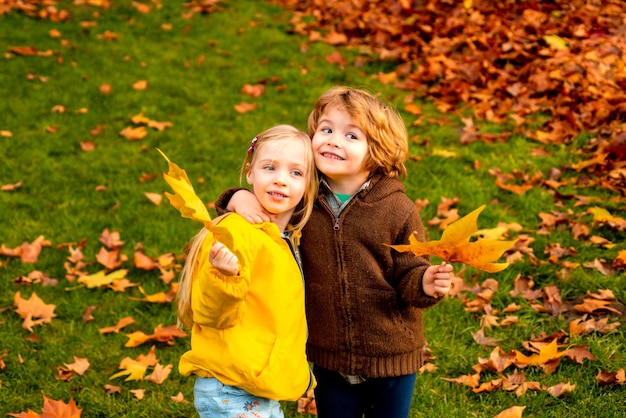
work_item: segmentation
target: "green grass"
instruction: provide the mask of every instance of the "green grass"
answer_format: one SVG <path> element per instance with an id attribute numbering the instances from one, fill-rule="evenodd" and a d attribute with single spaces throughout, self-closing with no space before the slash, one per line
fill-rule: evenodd
<path id="1" fill-rule="evenodd" d="M 209 203 L 225 188 L 238 184 L 240 163 L 253 135 L 276 123 L 289 123 L 306 130 L 306 117 L 316 98 L 334 84 L 348 84 L 378 91 L 402 110 L 405 93 L 371 79 L 371 74 L 394 69 L 389 63 L 372 62 L 361 68 L 329 64 L 324 57 L 335 49 L 319 42 L 302 51 L 306 39 L 289 34 L 288 13 L 263 1 L 224 1 L 221 12 L 184 18 L 181 2 L 162 2 L 162 8 L 141 15 L 128 1 L 114 2 L 110 10 L 73 6 L 71 0 L 59 3 L 72 14 L 67 22 L 37 20 L 16 12 L 0 16 L 2 52 L 0 78 L 0 131 L 11 131 L 12 137 L 0 137 L 0 185 L 23 183 L 16 191 L 0 192 L 0 243 L 11 249 L 42 235 L 51 242 L 33 266 L 14 257 L 0 257 L 0 355 L 6 366 L 0 370 L 0 414 L 41 411 L 44 397 L 67 402 L 74 398 L 84 417 L 117 417 L 194 416 L 192 379 L 181 377 L 176 369 L 179 357 L 188 347 L 189 339 L 178 339 L 173 346 L 155 343 L 158 362 L 175 366 L 162 386 L 146 381 L 110 380 L 122 359 L 148 353 L 151 343 L 125 349 L 126 334 L 138 330 L 149 333 L 159 324 L 170 325 L 176 321 L 172 305 L 150 304 L 128 298 L 142 296 L 135 287 L 122 294 L 103 289 L 76 288 L 65 279 L 66 244 L 87 240 L 83 251 L 91 273 L 102 269 L 95 261 L 102 230 L 118 231 L 125 242 L 123 251 L 131 261 L 135 247 L 141 244 L 150 257 L 168 253 L 178 254 L 198 228 L 165 203 L 155 207 L 143 194 L 168 189 L 160 177 L 140 183 L 143 174 L 161 173 L 167 165 L 155 148 L 160 149 L 187 171 L 199 195 Z M 540 264 L 535 266 L 526 259 L 495 275 L 468 270 L 463 279 L 479 282 L 494 276 L 501 285 L 491 304 L 499 311 L 512 302 L 522 305 L 519 324 L 485 331 L 488 336 L 502 339 L 503 350 L 522 350 L 522 343 L 537 334 L 567 330 L 567 318 L 536 313 L 525 300 L 508 295 L 518 274 L 532 277 L 537 288 L 556 283 L 564 300 L 580 299 L 588 291 L 611 288 L 621 303 L 626 302 L 626 280 L 623 270 L 608 277 L 591 268 L 578 267 L 567 280 L 559 279 L 560 265 L 548 263 L 544 248 L 554 241 L 579 253 L 567 259 L 585 264 L 600 258 L 610 262 L 625 248 L 623 231 L 592 225 L 592 233 L 612 240 L 618 246 L 608 250 L 574 239 L 569 230 L 555 230 L 549 235 L 537 234 L 540 212 L 572 210 L 570 220 L 591 221 L 573 201 L 558 202 L 548 189 L 538 187 L 520 196 L 498 189 L 489 170 L 533 172 L 566 167 L 582 158 L 578 152 L 590 139 L 583 135 L 570 145 L 545 146 L 552 155 L 534 158 L 531 151 L 540 145 L 518 135 L 504 143 L 459 145 L 459 134 L 463 124 L 454 116 L 438 114 L 428 102 L 420 104 L 426 115 L 422 124 L 410 128 L 410 133 L 429 140 L 426 145 L 411 144 L 411 154 L 421 159 L 409 162 L 408 196 L 431 201 L 422 214 L 425 221 L 434 217 L 441 198 L 459 197 L 458 211 L 463 215 L 484 203 L 490 204 L 479 218 L 479 229 L 495 226 L 499 221 L 519 223 L 535 240 L 532 246 Z M 564 360 L 555 373 L 546 377 L 540 370 L 526 369 L 527 378 L 551 385 L 568 381 L 576 386 L 575 392 L 556 399 L 545 392 L 530 392 L 519 398 L 505 391 L 476 394 L 468 388 L 441 380 L 472 373 L 472 366 L 490 354 L 492 347 L 478 347 L 470 334 L 479 330 L 481 314 L 466 312 L 460 299 L 450 298 L 426 312 L 426 333 L 438 370 L 418 376 L 412 416 L 491 417 L 513 405 L 526 405 L 525 416 L 620 416 L 626 408 L 625 386 L 599 386 L 594 379 L 600 370 L 615 371 L 626 364 L 625 331 L 622 325 L 615 334 L 582 336 L 572 342 L 588 345 L 598 360 L 577 364 Z M 46 302 L 56 304 L 56 318 L 28 333 L 13 306 L 13 297 L 18 290 L 25 299 L 34 292 Z M 161 132 L 152 129 L 144 140 L 131 142 L 118 135 L 140 111 L 151 120 L 172 122 L 173 126 Z M 597 197 L 614 215 L 625 217 L 624 198 L 604 189 L 579 189 L 568 185 L 560 192 Z M 156 273 L 140 271 L 127 262 L 129 279 L 151 293 L 168 290 Z M 88 358 L 90 370 L 68 382 L 56 380 L 57 368 L 73 362 L 73 356 Z M 58 286 L 20 285 L 14 281 L 36 269 L 59 281 Z M 53 56 L 18 56 L 8 53 L 13 46 L 32 46 L 41 51 L 53 50 Z M 127 315 L 137 321 L 117 334 L 99 334 L 98 329 L 113 325 Z M 265 79 L 267 92 L 256 100 L 241 93 L 244 84 L 255 84 Z M 235 104 L 257 102 L 257 110 L 242 115 L 234 110 Z M 94 320 L 83 324 L 82 318 L 86 307 L 95 305 Z M 79 143 L 93 140 L 95 151 L 83 153 Z M 122 393 L 106 395 L 105 384 L 119 385 Z M 133 90 L 133 82 L 148 80 L 148 90 Z M 136 400 L 130 390 L 146 389 L 144 400 Z M 187 402 L 180 404 L 169 399 L 181 391 Z M 284 403 L 288 417 L 296 416 L 294 404 Z M 425 120 L 447 118 L 452 122 L 441 126 Z M 105 30 L 117 34 L 117 40 L 102 39 Z M 436 155 L 441 150 L 455 152 L 453 159 Z M 340 50 L 345 57 L 356 57 L 356 50 Z M 99 92 L 102 84 L 111 85 L 110 95 Z M 48 36 L 52 28 L 61 32 L 61 39 Z M 503 126 L 484 126 L 485 131 L 496 132 Z M 431 238 L 438 239 L 441 231 L 430 229 Z M 58 105 L 66 107 L 64 114 L 51 110 Z M 163 22 L 173 25 L 171 30 L 160 29 Z M 84 21 L 96 21 L 96 26 L 81 26 Z M 565 170 L 564 177 L 582 175 Z M 404 113 L 408 126 L 415 118 Z M 99 136 L 90 132 L 101 126 Z"/>

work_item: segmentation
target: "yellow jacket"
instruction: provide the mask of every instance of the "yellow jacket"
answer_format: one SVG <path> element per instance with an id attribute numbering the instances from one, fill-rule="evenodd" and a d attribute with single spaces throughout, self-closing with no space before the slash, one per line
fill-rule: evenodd
<path id="1" fill-rule="evenodd" d="M 209 263 L 209 251 L 214 242 L 213 236 L 208 233 L 201 247 L 194 269 L 192 287 L 193 326 L 191 332 L 191 349 L 182 356 L 179 365 L 180 374 L 216 378 L 224 384 L 241 388 L 254 395 L 275 400 L 296 400 L 316 385 L 305 354 L 307 334 L 304 300 L 304 287 L 300 269 L 287 242 L 283 239 L 277 226 L 271 223 L 253 225 L 237 214 L 231 214 L 219 219 L 219 226 L 229 230 L 235 242 L 228 246 L 239 259 L 240 276 L 224 276 Z"/>

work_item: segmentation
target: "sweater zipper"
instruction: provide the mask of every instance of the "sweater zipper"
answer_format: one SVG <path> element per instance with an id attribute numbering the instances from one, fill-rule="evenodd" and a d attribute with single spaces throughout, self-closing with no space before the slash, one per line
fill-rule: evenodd
<path id="1" fill-rule="evenodd" d="M 344 303 L 343 304 L 345 318 L 349 318 L 348 312 L 347 293 L 345 281 L 344 272 L 343 260 L 341 256 L 339 258 L 339 268 L 342 280 L 341 279 L 343 296 Z M 333 229 L 335 233 L 337 241 L 339 241 L 338 232 L 340 229 L 340 218 L 341 214 L 337 215 L 334 215 L 334 222 Z M 352 350 L 351 337 L 352 333 L 350 327 L 350 321 L 348 320 L 346 325 L 348 329 L 347 330 L 347 336 L 348 352 L 352 354 Z M 353 358 L 350 354 L 349 365 L 350 370 L 353 365 Z M 339 253 L 341 254 L 341 250 Z"/>

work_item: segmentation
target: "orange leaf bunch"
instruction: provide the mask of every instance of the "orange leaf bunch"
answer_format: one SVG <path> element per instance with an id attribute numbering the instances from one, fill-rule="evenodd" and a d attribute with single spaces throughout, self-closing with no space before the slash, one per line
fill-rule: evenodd
<path id="1" fill-rule="evenodd" d="M 390 247 L 401 252 L 413 252 L 416 256 L 429 255 L 435 255 L 447 262 L 458 262 L 469 265 L 481 270 L 492 273 L 498 272 L 508 267 L 509 263 L 493 263 L 515 244 L 516 240 L 507 241 L 488 239 L 480 239 L 476 241 L 469 240 L 478 231 L 477 224 L 477 218 L 486 205 L 482 205 L 467 215 L 446 227 L 440 240 L 425 242 L 418 241 L 414 235 L 410 236 L 408 245 L 391 245 Z"/>

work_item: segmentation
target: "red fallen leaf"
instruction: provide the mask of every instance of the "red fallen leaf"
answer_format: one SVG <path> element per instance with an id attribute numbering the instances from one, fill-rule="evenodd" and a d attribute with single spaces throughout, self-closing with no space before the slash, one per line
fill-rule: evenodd
<path id="1" fill-rule="evenodd" d="M 133 89 L 138 90 L 145 90 L 148 88 L 148 84 L 147 80 L 140 80 L 132 84 Z"/>
<path id="2" fill-rule="evenodd" d="M 121 249 L 116 249 L 108 251 L 102 246 L 96 257 L 97 261 L 105 267 L 109 271 L 117 269 L 119 267 L 128 260 L 128 257 L 124 254 L 121 253 Z"/>
<path id="3" fill-rule="evenodd" d="M 145 126 L 140 126 L 138 127 L 127 127 L 120 131 L 119 135 L 124 137 L 130 141 L 137 141 L 142 139 L 147 136 L 148 132 Z"/>
<path id="4" fill-rule="evenodd" d="M 599 385 L 604 386 L 615 384 L 623 385 L 626 384 L 626 377 L 624 368 L 620 368 L 617 372 L 609 372 L 605 370 L 601 370 L 596 377 L 596 381 L 597 381 Z"/>
<path id="5" fill-rule="evenodd" d="M 100 84 L 99 91 L 103 94 L 110 94 L 111 92 L 111 85 L 109 84 L 102 84 L 101 86 Z"/>
<path id="6" fill-rule="evenodd" d="M 157 262 L 150 257 L 146 255 L 141 251 L 135 251 L 134 256 L 134 266 L 140 269 L 149 271 L 157 268 Z"/>
<path id="7" fill-rule="evenodd" d="M 561 383 L 547 388 L 547 392 L 551 394 L 552 396 L 557 397 L 558 397 L 568 392 L 573 392 L 576 387 L 576 385 L 572 385 L 568 382 L 569 383 Z"/>
<path id="8" fill-rule="evenodd" d="M 408 103 L 404 108 L 405 111 L 411 114 L 416 115 L 420 115 L 423 113 L 421 109 L 417 104 L 413 103 Z"/>
<path id="9" fill-rule="evenodd" d="M 142 172 L 142 174 L 140 178 L 139 179 L 138 178 L 139 182 L 145 182 L 150 181 L 156 179 L 156 177 L 159 175 L 155 172 L 151 173 L 153 174 L 147 174 L 149 173 Z"/>
<path id="10" fill-rule="evenodd" d="M 140 299 L 141 298 L 134 298 L 130 297 L 129 299 L 153 303 L 169 303 L 173 300 L 177 293 L 178 289 L 178 283 L 176 282 L 171 285 L 168 293 L 160 292 L 151 295 L 147 295 L 144 290 L 141 286 L 139 288 L 140 292 L 146 296 Z"/>
<path id="11" fill-rule="evenodd" d="M 242 102 L 242 103 L 235 105 L 234 108 L 238 113 L 245 113 L 253 111 L 256 109 L 256 102 L 250 103 Z"/>
<path id="12" fill-rule="evenodd" d="M 44 286 L 56 286 L 58 283 L 58 279 L 51 278 L 46 274 L 38 270 L 32 270 L 26 277 L 22 276 L 19 277 L 14 280 L 16 283 L 25 284 L 41 284 Z"/>
<path id="13" fill-rule="evenodd" d="M 130 392 L 134 395 L 136 399 L 141 400 L 144 398 L 145 394 L 145 389 L 131 389 Z"/>
<path id="14" fill-rule="evenodd" d="M 168 377 L 172 370 L 172 366 L 171 364 L 164 366 L 157 363 L 154 368 L 152 373 L 146 376 L 145 379 L 154 383 L 158 384 L 162 384 Z"/>
<path id="15" fill-rule="evenodd" d="M 587 346 L 575 346 L 569 348 L 566 356 L 577 363 L 582 364 L 584 359 L 592 360 L 596 360 L 596 358 L 587 348 Z"/>
<path id="16" fill-rule="evenodd" d="M 95 319 L 92 314 L 92 313 L 96 308 L 95 306 L 91 305 L 86 307 L 83 315 L 82 320 L 83 323 L 87 323 Z"/>
<path id="17" fill-rule="evenodd" d="M 513 406 L 501 412 L 494 416 L 494 418 L 522 418 L 523 414 L 524 409 L 525 410 L 526 406 Z"/>
<path id="18" fill-rule="evenodd" d="M 37 55 L 38 51 L 37 48 L 30 46 L 17 46 L 9 48 L 9 51 L 17 55 L 28 56 Z"/>
<path id="19" fill-rule="evenodd" d="M 173 345 L 176 337 L 183 338 L 187 336 L 187 334 L 181 330 L 175 325 L 164 327 L 160 323 L 154 330 L 154 334 L 148 335 L 141 331 L 137 331 L 126 335 L 129 339 L 125 345 L 125 347 L 136 347 L 150 340 L 153 340 L 166 343 L 169 345 Z"/>
<path id="20" fill-rule="evenodd" d="M 89 140 L 88 141 L 84 141 L 80 142 L 80 146 L 82 151 L 85 152 L 91 152 L 95 150 L 95 144 L 93 141 Z"/>
<path id="21" fill-rule="evenodd" d="M 481 328 L 480 330 L 475 333 L 472 333 L 472 336 L 476 343 L 482 346 L 482 345 L 489 346 L 497 346 L 497 344 L 502 340 L 500 339 L 490 337 L 486 337 L 484 333 L 484 328 Z"/>
<path id="22" fill-rule="evenodd" d="M 109 385 L 111 384 L 107 384 L 103 386 L 108 395 L 111 395 L 115 393 L 121 393 L 121 389 L 119 386 Z"/>
<path id="23" fill-rule="evenodd" d="M 419 369 L 419 373 L 422 374 L 426 372 L 431 373 L 435 372 L 437 369 L 436 365 L 430 362 L 427 362 Z"/>
<path id="24" fill-rule="evenodd" d="M 120 240 L 120 233 L 116 231 L 112 232 L 109 232 L 108 228 L 105 228 L 99 237 L 99 241 L 109 249 L 114 249 L 122 247 L 125 241 Z"/>
<path id="25" fill-rule="evenodd" d="M 614 322 L 610 324 L 608 322 L 609 318 L 605 317 L 597 320 L 593 318 L 591 318 L 585 321 L 581 318 L 577 318 L 569 323 L 569 333 L 571 336 L 586 335 L 594 332 L 598 332 L 602 334 L 607 334 L 616 331 L 621 326 L 621 322 Z"/>
<path id="26" fill-rule="evenodd" d="M 154 205 L 158 206 L 161 204 L 162 198 L 164 196 L 160 195 L 162 194 L 156 193 L 145 192 L 144 194 Z"/>
<path id="27" fill-rule="evenodd" d="M 461 376 L 457 378 L 442 378 L 442 380 L 454 383 L 458 383 L 462 385 L 468 386 L 472 388 L 478 387 L 480 383 L 480 372 L 472 375 L 467 375 Z"/>
<path id="28" fill-rule="evenodd" d="M 507 353 L 509 354 L 503 352 L 500 347 L 497 347 L 492 350 L 489 359 L 485 359 L 481 358 L 478 359 L 479 363 L 473 367 L 474 371 L 479 373 L 483 371 L 490 371 L 500 373 L 512 365 L 516 363 L 516 356 L 515 352 Z"/>
<path id="29" fill-rule="evenodd" d="M 253 85 L 249 84 L 246 84 L 241 88 L 241 92 L 254 98 L 255 98 L 259 97 L 265 93 L 265 85 L 261 84 L 257 84 Z"/>
<path id="30" fill-rule="evenodd" d="M 133 6 L 137 9 L 137 11 L 143 14 L 147 14 L 150 13 L 151 9 L 152 8 L 148 5 L 142 3 L 136 2 L 132 2 Z"/>
<path id="31" fill-rule="evenodd" d="M 31 243 L 24 242 L 20 247 L 21 251 L 21 261 L 24 263 L 29 263 L 34 264 L 37 260 L 40 253 L 43 247 L 50 247 L 51 245 L 50 241 L 46 240 L 43 235 L 41 235 Z"/>
<path id="32" fill-rule="evenodd" d="M 585 298 L 582 304 L 578 304 L 573 306 L 573 310 L 577 312 L 592 313 L 605 310 L 613 312 L 618 314 L 622 314 L 619 310 L 610 306 L 612 303 L 611 301 L 601 300 L 595 299 Z"/>
<path id="33" fill-rule="evenodd" d="M 324 41 L 332 45 L 337 45 L 346 44 L 348 40 L 347 36 L 345 34 L 338 32 L 331 28 L 330 32 L 328 32 L 324 38 Z"/>
<path id="34" fill-rule="evenodd" d="M 317 411 L 314 393 L 312 389 L 307 392 L 305 396 L 297 400 L 297 412 L 301 414 L 306 414 L 317 415 Z"/>
<path id="35" fill-rule="evenodd" d="M 105 30 L 103 34 L 98 36 L 99 39 L 102 39 L 110 41 L 116 40 L 118 37 L 119 36 L 115 33 L 108 30 Z"/>
<path id="36" fill-rule="evenodd" d="M 24 319 L 23 328 L 27 329 L 28 331 L 33 332 L 32 327 L 36 325 L 40 325 L 44 323 L 50 323 L 52 319 L 57 316 L 54 312 L 56 305 L 52 304 L 45 304 L 41 298 L 34 292 L 33 292 L 28 300 L 22 299 L 19 290 L 14 296 L 14 305 L 17 307 L 16 312 Z"/>
<path id="37" fill-rule="evenodd" d="M 150 120 L 148 123 L 148 127 L 155 129 L 160 132 L 164 130 L 166 128 L 174 126 L 171 122 L 167 121 L 158 121 Z"/>
<path id="38" fill-rule="evenodd" d="M 21 187 L 22 186 L 22 182 L 20 180 L 19 182 L 11 184 L 6 184 L 1 186 L 0 189 L 0 190 L 5 191 L 13 191 Z"/>
<path id="39" fill-rule="evenodd" d="M 177 395 L 173 396 L 170 397 L 171 400 L 177 403 L 181 403 L 185 402 L 184 396 L 181 391 Z"/>
<path id="40" fill-rule="evenodd" d="M 472 389 L 474 393 L 491 392 L 502 387 L 502 379 L 495 379 L 493 380 L 481 383 L 478 387 Z"/>
<path id="41" fill-rule="evenodd" d="M 339 51 L 334 51 L 334 52 L 325 56 L 325 59 L 328 63 L 333 64 L 337 64 L 341 66 L 343 66 L 347 63 L 347 59 L 343 57 Z"/>
<path id="42" fill-rule="evenodd" d="M 161 273 L 160 278 L 163 282 L 164 284 L 168 284 L 173 280 L 176 278 L 176 273 L 172 270 L 168 270 L 160 266 L 158 267 Z M 177 283 L 178 282 L 174 283 L 173 284 L 173 285 Z"/>
<path id="43" fill-rule="evenodd" d="M 118 322 L 115 326 L 107 327 L 106 327 L 99 329 L 100 334 L 104 334 L 113 332 L 114 333 L 119 333 L 120 330 L 125 327 L 136 322 L 133 318 L 129 316 L 130 317 L 125 317 L 118 321 Z"/>
<path id="44" fill-rule="evenodd" d="M 82 358 L 74 356 L 74 363 L 69 363 L 71 364 L 64 363 L 65 366 L 69 371 L 82 375 L 89 369 L 90 365 L 89 361 L 85 358 Z"/>

